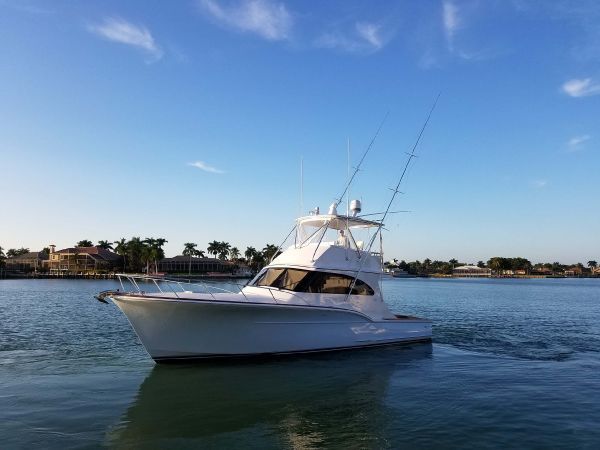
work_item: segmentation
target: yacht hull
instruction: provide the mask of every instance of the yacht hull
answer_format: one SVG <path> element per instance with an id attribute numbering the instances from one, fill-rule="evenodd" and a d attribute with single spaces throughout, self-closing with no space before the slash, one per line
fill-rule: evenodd
<path id="1" fill-rule="evenodd" d="M 431 340 L 431 321 L 415 318 L 405 318 L 375 321 L 358 312 L 339 308 L 326 308 L 311 306 L 201 300 L 174 300 L 131 296 L 111 296 L 113 301 L 126 316 L 147 351 L 154 360 L 159 361 L 195 358 L 219 358 L 328 351 Z"/>

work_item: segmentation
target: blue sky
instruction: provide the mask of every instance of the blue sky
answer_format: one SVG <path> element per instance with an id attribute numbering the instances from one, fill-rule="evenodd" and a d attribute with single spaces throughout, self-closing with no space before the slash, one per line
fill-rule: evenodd
<path id="1" fill-rule="evenodd" d="M 316 2 L 257 0 L 210 0 L 99 2 L 0 0 L 0 168 L 3 188 L 0 203 L 0 246 L 38 249 L 51 243 L 64 248 L 83 238 L 94 240 L 157 236 L 168 238 L 167 255 L 179 254 L 184 242 L 197 242 L 202 249 L 212 240 L 225 240 L 242 248 L 280 242 L 300 211 L 299 165 L 304 158 L 304 206 L 327 208 L 343 187 L 346 174 L 346 141 L 350 138 L 352 159 L 356 164 L 386 112 L 391 113 L 351 192 L 363 201 L 365 213 L 383 210 L 426 113 L 438 92 L 442 97 L 394 208 L 412 211 L 387 220 L 386 257 L 411 260 L 428 258 L 474 262 L 494 256 L 523 256 L 535 261 L 585 262 L 600 258 L 598 189 L 600 126 L 600 5 L 595 1 L 342 1 Z"/>

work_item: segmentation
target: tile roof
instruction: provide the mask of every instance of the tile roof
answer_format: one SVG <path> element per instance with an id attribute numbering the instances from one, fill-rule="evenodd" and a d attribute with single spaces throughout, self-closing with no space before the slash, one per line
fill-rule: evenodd
<path id="1" fill-rule="evenodd" d="M 89 247 L 72 247 L 59 250 L 54 253 L 68 253 L 72 254 L 76 253 L 81 254 L 87 254 L 96 259 L 103 259 L 109 261 L 113 261 L 121 259 L 121 256 L 109 250 L 96 246 Z"/>
<path id="2" fill-rule="evenodd" d="M 37 259 L 44 260 L 48 259 L 48 254 L 44 252 L 29 252 L 24 254 L 13 257 L 8 258 L 8 260 L 13 261 L 20 260 L 33 259 Z"/>

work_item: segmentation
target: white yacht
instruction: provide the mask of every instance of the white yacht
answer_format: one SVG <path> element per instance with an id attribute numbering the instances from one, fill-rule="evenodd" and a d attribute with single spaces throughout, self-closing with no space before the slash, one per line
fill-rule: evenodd
<path id="1" fill-rule="evenodd" d="M 381 281 L 383 270 L 382 228 L 409 166 L 439 98 L 438 94 L 417 137 L 395 187 L 385 212 L 361 216 L 361 201 L 348 202 L 346 215 L 339 215 L 337 211 L 385 121 L 386 115 L 336 202 L 331 205 L 327 214 L 320 214 L 318 208 L 311 214 L 297 219 L 295 226 L 276 253 L 276 257 L 237 293 L 201 286 L 201 292 L 192 291 L 192 285 L 157 278 L 119 275 L 122 290 L 102 292 L 95 297 L 101 301 L 110 298 L 126 316 L 149 354 L 156 361 L 196 358 L 231 357 L 319 352 L 431 340 L 433 326 L 429 320 L 410 316 L 394 314 L 384 302 Z M 277 255 L 292 234 L 294 238 L 293 244 Z M 124 279 L 133 286 L 133 291 L 125 291 Z M 380 214 L 381 220 L 365 219 Z M 380 250 L 372 251 L 377 239 Z M 146 287 L 156 287 L 151 293 Z"/>
<path id="2" fill-rule="evenodd" d="M 369 220 L 359 216 L 361 202 L 354 200 L 351 214 L 338 215 L 334 203 L 327 214 L 315 213 L 298 219 L 289 237 L 294 236 L 294 242 L 277 256 L 238 292 L 231 292 L 208 286 L 171 281 L 160 278 L 120 275 L 121 290 L 100 292 L 98 299 L 110 298 L 126 316 L 149 354 L 156 361 L 191 358 L 207 358 L 281 354 L 327 351 L 431 340 L 432 325 L 429 320 L 392 313 L 384 301 L 381 286 L 382 271 L 381 232 L 382 222 Z M 379 236 L 379 251 L 370 251 L 376 236 Z M 129 292 L 124 286 L 134 286 Z M 366 240 L 359 240 L 362 233 Z"/>

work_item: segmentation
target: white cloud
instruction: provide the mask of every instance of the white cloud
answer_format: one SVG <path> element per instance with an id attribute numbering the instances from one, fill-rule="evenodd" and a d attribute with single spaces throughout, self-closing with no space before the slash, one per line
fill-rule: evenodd
<path id="1" fill-rule="evenodd" d="M 541 179 L 537 179 L 539 180 L 534 180 L 531 182 L 531 186 L 536 189 L 541 189 L 547 186 L 547 180 Z"/>
<path id="2" fill-rule="evenodd" d="M 585 142 L 590 140 L 592 136 L 586 135 L 579 135 L 581 136 L 576 136 L 572 138 L 567 142 L 567 146 L 569 150 L 569 151 L 574 152 L 581 149 L 583 145 Z"/>
<path id="3" fill-rule="evenodd" d="M 150 32 L 146 27 L 139 25 L 135 25 L 121 18 L 111 17 L 113 18 L 106 18 L 102 24 L 89 26 L 87 30 L 105 39 L 115 42 L 135 47 L 144 51 L 154 59 L 157 60 L 161 58 L 163 54 L 162 50 L 156 43 Z"/>
<path id="4" fill-rule="evenodd" d="M 26 13 L 33 14 L 53 14 L 54 10 L 39 7 L 26 1 L 20 0 L 0 0 L 0 7 L 4 6 L 12 9 Z"/>
<path id="5" fill-rule="evenodd" d="M 354 53 L 369 53 L 377 51 L 384 47 L 387 41 L 382 34 L 382 29 L 380 25 L 366 22 L 356 22 L 354 29 L 351 33 L 334 32 L 326 33 L 320 36 L 314 43 L 319 47 L 337 49 L 345 52 Z"/>
<path id="6" fill-rule="evenodd" d="M 383 41 L 380 32 L 381 26 L 370 23 L 357 23 L 356 28 L 358 35 L 363 39 L 369 44 L 376 50 L 380 49 L 383 45 Z"/>
<path id="7" fill-rule="evenodd" d="M 586 78 L 584 79 L 572 79 L 564 83 L 562 87 L 563 92 L 572 97 L 582 97 L 600 94 L 600 84 L 593 82 L 591 78 Z"/>
<path id="8" fill-rule="evenodd" d="M 293 21 L 291 16 L 284 4 L 272 2 L 268 0 L 242 0 L 236 4 L 236 6 L 225 7 L 213 0 L 199 0 L 199 4 L 203 10 L 219 22 L 238 31 L 255 33 L 265 39 L 276 41 L 288 39 L 293 25 Z"/>
<path id="9" fill-rule="evenodd" d="M 221 174 L 225 173 L 224 171 L 216 168 L 207 164 L 202 161 L 195 161 L 197 162 L 188 163 L 189 166 L 195 167 L 204 171 L 217 174 Z"/>
<path id="10" fill-rule="evenodd" d="M 442 5 L 443 23 L 446 39 L 447 44 L 450 51 L 453 51 L 454 47 L 454 39 L 456 32 L 461 26 L 462 22 L 461 20 L 458 6 L 451 0 L 443 0 Z"/>

